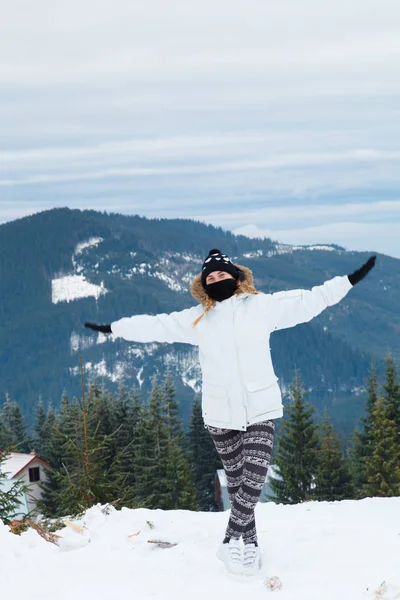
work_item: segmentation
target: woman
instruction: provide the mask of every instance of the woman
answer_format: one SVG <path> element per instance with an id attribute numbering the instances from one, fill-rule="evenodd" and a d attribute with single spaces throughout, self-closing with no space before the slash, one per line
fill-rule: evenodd
<path id="1" fill-rule="evenodd" d="M 192 308 L 170 314 L 140 315 L 123 318 L 108 325 L 84 324 L 89 328 L 122 337 L 128 341 L 147 342 L 188 343 L 199 347 L 199 356 L 202 372 L 202 409 L 204 421 L 211 435 L 222 462 L 226 474 L 231 510 L 225 536 L 216 553 L 231 573 L 255 574 L 261 566 L 261 554 L 258 546 L 255 519 L 255 509 L 265 481 L 272 451 L 274 435 L 274 420 L 283 416 L 281 395 L 272 364 L 269 343 L 269 333 L 309 321 L 328 307 L 337 303 L 366 275 L 375 264 L 376 256 L 371 257 L 360 269 L 348 276 L 339 276 L 309 290 L 295 290 L 271 294 L 259 293 L 253 286 L 252 272 L 247 268 L 234 263 L 217 249 L 212 249 L 203 263 L 202 271 L 191 283 L 191 293 L 200 304 Z"/>

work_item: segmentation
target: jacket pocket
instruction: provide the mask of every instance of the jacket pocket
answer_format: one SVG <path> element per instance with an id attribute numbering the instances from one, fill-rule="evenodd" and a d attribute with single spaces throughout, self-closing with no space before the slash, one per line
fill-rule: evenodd
<path id="1" fill-rule="evenodd" d="M 207 423 L 207 419 L 220 422 L 229 423 L 231 419 L 231 414 L 230 405 L 227 392 L 223 387 L 206 382 L 203 382 L 202 389 L 202 403 L 203 415 Z"/>
<path id="2" fill-rule="evenodd" d="M 252 418 L 280 408 L 282 402 L 280 389 L 276 379 L 272 384 L 263 382 L 254 382 L 246 383 L 247 405 L 248 416 Z"/>

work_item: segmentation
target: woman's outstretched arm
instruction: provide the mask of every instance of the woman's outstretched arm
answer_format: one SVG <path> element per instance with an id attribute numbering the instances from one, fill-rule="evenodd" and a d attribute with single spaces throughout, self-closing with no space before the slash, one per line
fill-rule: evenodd
<path id="1" fill-rule="evenodd" d="M 292 327 L 298 324 L 307 322 L 321 313 L 324 309 L 337 303 L 348 293 L 353 286 L 361 281 L 375 265 L 376 256 L 372 256 L 360 269 L 349 275 L 336 277 L 319 286 L 315 286 L 310 290 L 303 290 L 301 289 L 275 293 L 270 296 L 269 309 L 273 326 L 271 330 L 278 330 Z"/>
<path id="2" fill-rule="evenodd" d="M 170 314 L 146 315 L 135 315 L 131 317 L 126 317 L 106 325 L 99 325 L 89 322 L 85 322 L 85 327 L 105 333 L 111 333 L 126 340 L 145 343 L 152 342 L 161 342 L 172 343 L 179 342 L 197 345 L 197 331 L 192 327 L 192 323 L 203 311 L 202 307 L 199 305 L 188 309 Z"/>

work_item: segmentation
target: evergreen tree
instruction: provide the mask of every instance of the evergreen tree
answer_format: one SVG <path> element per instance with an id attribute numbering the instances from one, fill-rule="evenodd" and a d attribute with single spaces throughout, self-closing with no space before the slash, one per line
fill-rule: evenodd
<path id="1" fill-rule="evenodd" d="M 141 413 L 141 409 L 140 396 L 138 391 L 135 387 L 128 395 L 125 388 L 122 395 L 120 388 L 118 399 L 119 409 L 123 414 L 124 427 L 118 433 L 119 447 L 115 459 L 115 475 L 118 487 L 124 487 L 129 493 L 129 497 L 126 496 L 124 506 L 136 507 L 137 503 L 135 498 L 136 472 L 135 458 L 137 448 L 139 444 L 139 417 Z"/>
<path id="2" fill-rule="evenodd" d="M 354 492 L 354 496 L 359 499 L 364 497 L 364 485 L 366 481 L 365 468 L 366 459 L 371 455 L 371 443 L 374 426 L 373 412 L 378 398 L 378 394 L 379 380 L 375 368 L 372 364 L 368 381 L 366 407 L 365 411 L 366 415 L 361 421 L 361 431 L 357 426 L 354 432 L 350 453 L 350 461 Z"/>
<path id="3" fill-rule="evenodd" d="M 11 400 L 10 396 L 6 393 L 6 400 L 1 410 L 3 420 L 7 430 L 8 430 L 10 436 L 9 445 L 13 447 L 18 452 L 30 452 L 30 445 L 21 411 L 17 403 Z"/>
<path id="4" fill-rule="evenodd" d="M 398 379 L 396 366 L 393 357 L 389 355 L 386 359 L 385 382 L 383 386 L 384 390 L 385 390 L 384 397 L 388 406 L 389 412 L 389 418 L 395 421 L 397 429 L 399 445 L 400 447 L 400 385 Z"/>
<path id="5" fill-rule="evenodd" d="M 135 429 L 135 440 L 133 457 L 135 472 L 135 477 L 134 492 L 136 500 L 139 506 L 153 508 L 152 502 L 149 496 L 155 477 L 156 462 L 155 453 L 155 444 L 153 434 L 149 408 L 144 404 L 139 407 L 138 416 L 138 420 Z"/>
<path id="6" fill-rule="evenodd" d="M 183 509 L 190 510 L 197 510 L 199 506 L 190 468 L 189 460 L 181 446 L 178 443 L 176 439 L 168 440 L 168 453 L 165 476 L 166 491 L 163 498 L 164 508 L 171 510 Z"/>
<path id="7" fill-rule="evenodd" d="M 349 467 L 341 449 L 339 438 L 330 421 L 325 408 L 323 422 L 321 426 L 320 442 L 319 443 L 318 466 L 315 475 L 315 488 L 313 494 L 316 500 L 323 501 L 331 501 L 352 498 L 353 492 Z"/>
<path id="8" fill-rule="evenodd" d="M 42 399 L 40 398 L 37 405 L 35 418 L 33 438 L 33 448 L 38 456 L 43 459 L 47 461 L 48 453 L 48 446 L 50 433 L 48 428 L 47 415 L 43 403 Z"/>
<path id="9" fill-rule="evenodd" d="M 397 427 L 396 422 L 392 417 L 392 406 L 383 398 L 378 398 L 373 411 L 374 427 L 371 438 L 371 450 L 369 455 L 366 460 L 365 467 L 366 483 L 364 487 L 364 491 L 367 496 L 396 496 L 400 495 L 400 451 L 397 436 Z"/>
<path id="10" fill-rule="evenodd" d="M 60 409 L 57 415 L 50 406 L 47 415 L 48 438 L 47 441 L 47 453 L 46 460 L 50 463 L 50 468 L 46 470 L 46 479 L 42 481 L 40 485 L 42 489 L 42 498 L 39 504 L 40 509 L 44 515 L 51 518 L 56 516 L 60 513 L 58 509 L 58 500 L 62 491 L 62 487 L 59 474 L 63 464 L 63 449 L 65 440 L 62 434 L 63 428 L 67 423 L 67 415 L 70 407 L 69 400 L 64 390 L 61 400 Z M 66 427 L 66 433 L 70 428 Z"/>
<path id="11" fill-rule="evenodd" d="M 168 492 L 167 478 L 168 448 L 168 431 L 164 412 L 164 400 L 161 388 L 155 376 L 152 382 L 152 389 L 150 395 L 147 415 L 145 411 L 141 416 L 149 421 L 146 423 L 142 423 L 143 431 L 146 434 L 144 438 L 147 444 L 148 449 L 147 458 L 142 454 L 136 459 L 137 487 L 138 496 L 144 500 L 146 506 L 153 508 L 169 508 L 165 497 Z M 144 461 L 144 470 L 139 463 Z"/>
<path id="12" fill-rule="evenodd" d="M 136 409 L 134 402 L 139 402 L 138 396 L 137 398 L 134 392 L 129 394 L 125 385 L 121 383 L 116 397 L 109 393 L 107 396 L 107 402 L 109 409 L 109 416 L 110 440 L 108 464 L 109 466 L 109 477 L 118 493 L 120 500 L 125 506 L 132 507 L 136 507 L 137 503 L 134 495 L 135 475 L 135 463 L 134 459 L 135 437 L 135 428 L 137 416 Z"/>
<path id="13" fill-rule="evenodd" d="M 135 497 L 138 505 L 150 508 L 175 509 L 197 509 L 197 500 L 193 484 L 191 479 L 190 466 L 183 447 L 183 440 L 182 427 L 178 417 L 178 412 L 173 385 L 168 376 L 161 387 L 154 376 L 148 405 L 140 408 L 139 418 L 135 432 Z"/>
<path id="14" fill-rule="evenodd" d="M 8 428 L 4 421 L 1 411 L 0 412 L 0 452 L 4 451 L 7 448 L 11 445 L 11 433 Z"/>
<path id="15" fill-rule="evenodd" d="M 184 437 L 182 423 L 179 414 L 179 406 L 176 400 L 176 392 L 174 383 L 170 371 L 168 370 L 162 385 L 161 391 L 163 396 L 165 411 L 165 417 L 169 440 L 175 439 L 177 443 L 183 447 L 184 443 Z"/>
<path id="16" fill-rule="evenodd" d="M 181 509 L 196 510 L 198 507 L 197 497 L 190 466 L 189 458 L 185 450 L 185 439 L 181 420 L 179 414 L 179 407 L 176 397 L 176 392 L 173 380 L 170 371 L 167 371 L 161 390 L 163 397 L 163 405 L 165 413 L 165 420 L 168 437 L 168 450 L 166 470 L 165 474 L 167 491 L 165 499 L 169 509 Z"/>
<path id="17" fill-rule="evenodd" d="M 270 497 L 277 502 L 292 504 L 308 500 L 313 498 L 313 479 L 317 466 L 317 456 L 319 443 L 317 433 L 317 428 L 314 422 L 314 408 L 304 402 L 304 393 L 297 370 L 290 388 L 293 403 L 286 406 L 286 415 L 282 422 L 275 462 L 278 468 L 278 475 L 281 479 L 271 479 L 271 486 L 275 496 Z"/>
<path id="18" fill-rule="evenodd" d="M 23 481 L 18 479 L 11 484 L 7 478 L 4 464 L 9 453 L 9 449 L 7 449 L 3 452 L 0 452 L 0 520 L 7 524 L 21 511 L 21 500 L 26 493 L 29 493 L 29 489 L 27 485 L 25 485 Z M 1 484 L 8 482 L 6 487 Z"/>
<path id="19" fill-rule="evenodd" d="M 107 464 L 110 443 L 112 436 L 99 433 L 100 424 L 92 417 L 96 404 L 93 397 L 97 400 L 100 396 L 94 393 L 90 400 L 85 398 L 84 389 L 82 384 L 82 398 L 77 401 L 74 399 L 71 404 L 64 393 L 62 400 L 60 417 L 54 429 L 53 446 L 55 442 L 60 441 L 58 455 L 55 460 L 56 464 L 49 475 L 49 481 L 44 484 L 44 496 L 41 506 L 45 514 L 51 516 L 56 516 L 68 514 L 76 514 L 98 502 L 105 503 L 119 499 L 116 495 L 115 482 L 110 474 Z"/>
<path id="20" fill-rule="evenodd" d="M 192 472 L 200 510 L 205 511 L 211 511 L 218 510 L 218 507 L 215 496 L 215 485 L 216 471 L 223 468 L 222 464 L 211 437 L 204 424 L 200 398 L 196 395 L 194 399 L 188 433 L 187 440 L 191 463 Z"/>

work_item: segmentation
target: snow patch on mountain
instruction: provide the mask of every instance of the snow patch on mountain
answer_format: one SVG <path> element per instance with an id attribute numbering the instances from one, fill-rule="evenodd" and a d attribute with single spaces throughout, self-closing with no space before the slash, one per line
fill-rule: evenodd
<path id="1" fill-rule="evenodd" d="M 176 352 L 166 352 L 161 359 L 164 364 L 167 368 L 173 368 L 184 384 L 188 386 L 198 394 L 201 390 L 201 382 L 202 378 L 198 354 L 198 350 L 196 348 L 192 348 L 186 351 Z"/>
<path id="2" fill-rule="evenodd" d="M 83 271 L 83 266 L 78 264 L 77 256 L 83 254 L 85 249 L 95 247 L 103 241 L 105 240 L 100 237 L 93 237 L 83 242 L 78 243 L 76 247 L 72 256 L 72 262 L 74 270 L 78 274 Z"/>
<path id="3" fill-rule="evenodd" d="M 74 255 L 77 255 L 82 253 L 85 248 L 96 246 L 103 241 L 104 241 L 104 239 L 100 237 L 93 237 L 88 240 L 84 242 L 78 243 L 75 249 Z"/>
<path id="4" fill-rule="evenodd" d="M 100 285 L 90 283 L 82 273 L 84 267 L 79 265 L 77 258 L 88 248 L 97 246 L 104 239 L 99 237 L 93 237 L 86 241 L 78 243 L 72 256 L 72 262 L 74 273 L 67 275 L 61 275 L 52 279 L 52 302 L 55 304 L 61 302 L 69 302 L 78 299 L 88 297 L 95 297 L 97 299 L 102 295 L 108 293 L 102 281 Z"/>
<path id="5" fill-rule="evenodd" d="M 138 381 L 140 388 L 141 388 L 144 381 L 145 380 L 141 378 L 144 369 L 143 365 L 139 370 L 136 378 Z"/>
<path id="6" fill-rule="evenodd" d="M 174 291 L 179 292 L 186 291 L 187 287 L 188 286 L 184 286 L 179 282 L 164 273 L 157 271 L 158 272 L 150 273 L 149 275 L 159 279 L 165 283 L 168 287 L 170 289 Z"/>
<path id="7" fill-rule="evenodd" d="M 88 282 L 84 276 L 80 275 L 67 275 L 52 280 L 52 302 L 55 304 L 61 302 L 69 302 L 78 299 L 88 297 L 94 297 L 97 299 L 103 294 L 109 293 L 102 281 L 100 286 Z"/>
<path id="8" fill-rule="evenodd" d="M 124 379 L 127 366 L 125 362 L 115 362 L 113 370 L 107 369 L 107 363 L 104 358 L 97 363 L 93 363 L 89 361 L 84 364 L 84 368 L 86 372 L 93 376 L 98 377 L 106 378 L 115 383 L 120 381 Z M 80 375 L 80 367 L 76 366 L 69 369 L 70 373 L 76 376 Z"/>
<path id="9" fill-rule="evenodd" d="M 258 251 L 243 254 L 243 257 L 248 258 L 258 258 L 262 256 L 263 256 L 263 250 L 256 250 Z"/>
<path id="10" fill-rule="evenodd" d="M 265 253 L 266 256 L 271 256 L 281 254 L 291 253 L 295 251 L 309 250 L 326 251 L 332 251 L 341 252 L 339 247 L 327 244 L 296 245 L 295 246 L 276 242 L 273 249 Z M 255 225 L 251 224 L 252 225 L 247 225 L 234 230 L 233 232 L 235 235 L 239 235 L 253 239 L 257 238 L 260 239 L 270 239 L 270 236 L 265 233 Z M 263 250 L 257 250 L 257 251 L 244 254 L 242 255 L 246 258 L 257 258 L 263 256 Z"/>
<path id="11" fill-rule="evenodd" d="M 87 336 L 81 335 L 73 331 L 70 336 L 70 348 L 71 354 L 81 351 L 85 350 L 91 347 L 95 344 L 95 340 L 94 336 Z"/>

